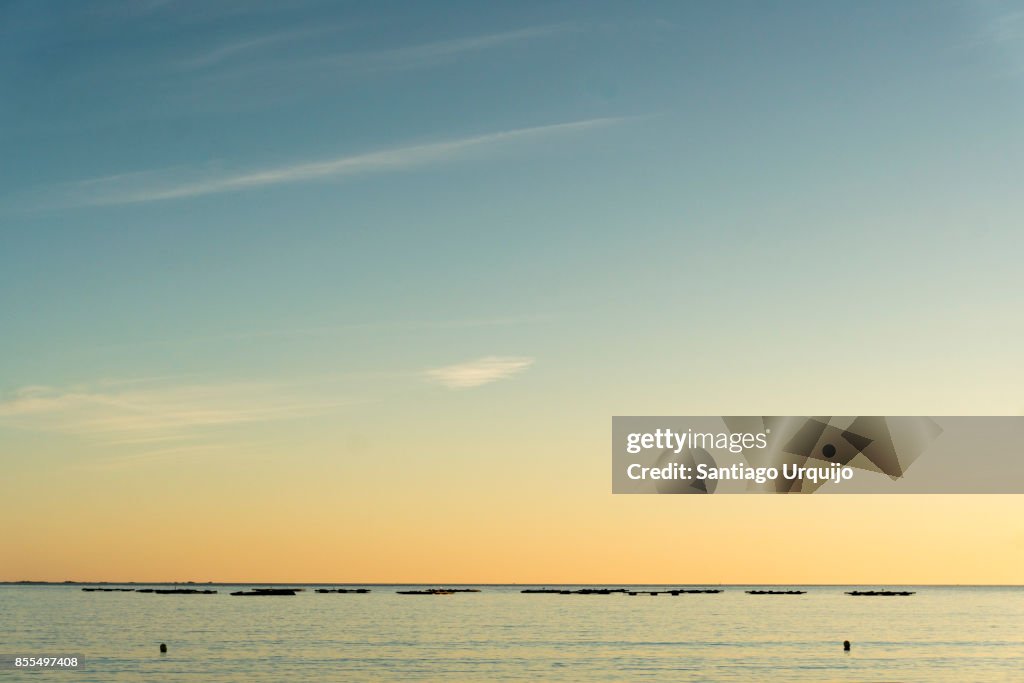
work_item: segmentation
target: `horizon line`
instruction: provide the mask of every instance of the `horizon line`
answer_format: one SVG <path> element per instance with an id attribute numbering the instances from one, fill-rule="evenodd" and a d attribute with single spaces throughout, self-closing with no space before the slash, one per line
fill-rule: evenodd
<path id="1" fill-rule="evenodd" d="M 660 582 L 582 583 L 559 582 L 536 583 L 496 582 L 379 582 L 333 581 L 294 581 L 290 582 L 272 581 L 265 582 L 253 581 L 113 581 L 81 581 L 77 580 L 51 581 L 27 580 L 0 581 L 0 585 L 41 585 L 54 586 L 77 585 L 179 585 L 183 584 L 233 586 L 247 585 L 294 586 L 433 586 L 441 584 L 453 586 L 489 586 L 493 587 L 514 586 L 714 586 L 736 587 L 757 586 L 849 587 L 854 586 L 951 587 L 1008 588 L 1024 588 L 1024 584 L 978 583 L 871 583 L 863 582 L 843 583 L 781 582 L 769 583 L 745 582 L 737 583 L 691 582 L 665 583 Z"/>

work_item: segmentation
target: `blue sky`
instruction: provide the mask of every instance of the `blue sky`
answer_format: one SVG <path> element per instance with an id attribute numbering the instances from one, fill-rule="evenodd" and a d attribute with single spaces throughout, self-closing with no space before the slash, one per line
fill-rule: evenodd
<path id="1" fill-rule="evenodd" d="M 770 501 L 746 495 L 711 501 L 610 495 L 607 462 L 611 415 L 871 415 L 1022 414 L 1023 318 L 1024 5 L 995 2 L 241 2 L 236 1 L 0 2 L 0 534 L 7 544 L 1 579 L 467 581 L 752 581 L 1015 582 L 1024 536 L 1016 499 L 882 496 Z M 694 518 L 692 543 L 664 543 Z M 912 539 L 892 519 L 923 519 Z"/>
<path id="2" fill-rule="evenodd" d="M 875 412 L 1019 412 L 1022 194 L 1019 185 L 1024 136 L 1024 10 L 1020 5 L 958 2 L 498 3 L 154 2 L 12 3 L 0 8 L 0 204 L 1 418 L 9 440 L 49 431 L 78 434 L 64 410 L 86 411 L 100 423 L 111 400 L 145 412 L 195 404 L 226 419 L 328 413 L 344 422 L 342 405 L 376 405 L 381 419 L 435 405 L 442 410 L 507 409 L 526 419 L 538 403 L 569 412 L 599 434 L 609 413 L 801 412 L 822 401 L 854 411 L 875 400 Z M 878 398 L 877 386 L 892 381 L 901 388 Z"/>

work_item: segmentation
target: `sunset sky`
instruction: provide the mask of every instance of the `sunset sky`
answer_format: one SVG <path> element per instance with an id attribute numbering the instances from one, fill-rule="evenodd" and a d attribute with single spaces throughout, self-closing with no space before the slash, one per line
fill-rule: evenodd
<path id="1" fill-rule="evenodd" d="M 85 4 L 14 0 L 0 12 L 0 580 L 558 582 L 1020 583 L 1024 556 L 1024 498 L 1017 496 L 612 496 L 609 474 L 611 415 L 1020 415 L 1024 410 L 1023 315 L 1024 5 L 998 2 L 601 2 L 413 3 L 102 1 Z"/>

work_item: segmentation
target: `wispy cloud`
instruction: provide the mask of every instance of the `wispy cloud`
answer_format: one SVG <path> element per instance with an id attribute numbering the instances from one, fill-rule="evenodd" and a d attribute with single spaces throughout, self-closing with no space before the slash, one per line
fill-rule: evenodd
<path id="1" fill-rule="evenodd" d="M 1024 10 L 1018 10 L 1009 12 L 996 16 L 991 23 L 990 32 L 990 38 L 992 42 L 999 43 L 1007 43 L 1019 40 L 1024 37 Z"/>
<path id="2" fill-rule="evenodd" d="M 325 28 L 301 29 L 283 31 L 276 33 L 241 39 L 231 42 L 222 44 L 195 55 L 180 62 L 179 66 L 188 69 L 193 69 L 213 67 L 226 61 L 274 46 L 298 42 L 320 35 L 340 30 L 335 26 Z"/>
<path id="3" fill-rule="evenodd" d="M 408 146 L 318 161 L 297 163 L 237 173 L 216 173 L 182 169 L 116 175 L 76 182 L 64 186 L 65 205 L 120 205 L 180 199 L 279 185 L 410 169 L 457 160 L 474 151 L 543 137 L 584 131 L 616 124 L 624 118 L 594 118 L 563 123 L 502 131 L 432 143 Z"/>
<path id="4" fill-rule="evenodd" d="M 428 370 L 423 375 L 430 381 L 454 389 L 472 388 L 507 378 L 524 371 L 534 363 L 534 359 L 527 357 L 504 357 L 490 356 L 466 362 Z"/>
<path id="5" fill-rule="evenodd" d="M 577 26 L 570 24 L 555 24 L 439 41 L 372 51 L 342 54 L 324 59 L 325 64 L 342 67 L 363 67 L 371 69 L 396 69 L 421 68 L 434 65 L 438 62 L 458 57 L 462 55 L 501 47 L 530 40 L 555 36 L 579 30 Z"/>
<path id="6" fill-rule="evenodd" d="M 492 327 L 504 327 L 545 323 L 556 319 L 552 314 L 527 315 L 477 318 L 425 320 L 401 320 L 356 322 L 332 325 L 286 327 L 274 329 L 227 331 L 222 333 L 188 337 L 177 337 L 128 341 L 103 347 L 107 349 L 119 349 L 155 346 L 180 346 L 188 344 L 201 344 L 239 341 L 253 339 L 266 339 L 347 335 L 364 333 L 403 334 Z"/>
<path id="7" fill-rule="evenodd" d="M 338 41 L 323 41 L 313 47 L 324 53 L 313 56 L 297 56 L 264 51 L 264 48 L 296 43 L 299 39 L 312 37 L 314 33 L 327 34 L 341 29 L 335 28 L 287 31 L 244 39 L 218 46 L 184 61 L 181 65 L 192 68 L 215 66 L 239 54 L 258 50 L 266 52 L 253 62 L 236 64 L 220 75 L 231 77 L 259 74 L 261 78 L 299 73 L 305 80 L 317 73 L 329 73 L 334 77 L 373 74 L 383 71 L 395 71 L 429 68 L 452 62 L 464 57 L 529 41 L 553 37 L 582 30 L 574 24 L 553 24 L 426 42 L 410 45 L 364 50 L 337 51 Z M 303 44 L 304 51 L 308 51 L 309 45 Z"/>
<path id="8" fill-rule="evenodd" d="M 957 47 L 968 50 L 981 50 L 987 53 L 989 57 L 996 56 L 1001 67 L 994 75 L 1001 78 L 1019 78 L 1024 71 L 1024 10 L 1006 3 L 976 3 L 967 4 L 980 15 L 978 19 L 980 26 L 968 39 L 961 42 Z"/>
<path id="9" fill-rule="evenodd" d="M 139 444 L 193 439 L 211 428 L 248 423 L 292 419 L 322 414 L 352 402 L 302 396 L 286 387 L 254 383 L 169 385 L 149 386 L 145 384 L 100 382 L 94 385 L 60 388 L 44 386 L 25 386 L 0 401 L 0 423 L 33 430 L 74 434 L 109 444 Z"/>
<path id="10" fill-rule="evenodd" d="M 247 458 L 246 449 L 259 445 L 250 443 L 234 442 L 229 445 L 225 444 L 189 444 L 151 450 L 134 451 L 125 453 L 107 454 L 75 463 L 71 467 L 78 470 L 116 470 L 139 466 L 169 462 L 179 463 L 184 460 L 217 458 L 221 462 L 228 458 Z"/>

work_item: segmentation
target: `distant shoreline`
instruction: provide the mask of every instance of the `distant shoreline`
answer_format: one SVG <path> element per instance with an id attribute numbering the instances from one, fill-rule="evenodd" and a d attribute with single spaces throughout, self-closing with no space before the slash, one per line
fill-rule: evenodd
<path id="1" fill-rule="evenodd" d="M 415 582 L 403 583 L 397 582 L 267 582 L 245 581 L 241 582 L 221 581 L 76 581 L 44 581 L 22 580 L 20 581 L 0 581 L 0 586 L 88 586 L 101 585 L 134 586 L 196 585 L 207 586 L 378 586 L 382 587 L 397 586 L 469 586 L 502 587 L 516 586 L 529 587 L 563 586 L 600 587 L 631 586 L 689 586 L 748 587 L 773 586 L 778 587 L 793 586 L 826 588 L 858 586 L 881 587 L 962 588 L 1024 588 L 1024 584 L 930 584 L 908 583 L 840 583 L 829 584 L 807 583 L 561 583 L 557 582 L 541 583 L 491 583 Z"/>

